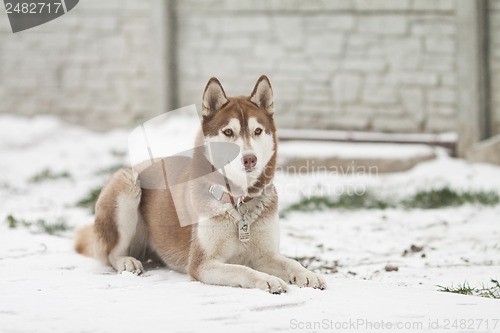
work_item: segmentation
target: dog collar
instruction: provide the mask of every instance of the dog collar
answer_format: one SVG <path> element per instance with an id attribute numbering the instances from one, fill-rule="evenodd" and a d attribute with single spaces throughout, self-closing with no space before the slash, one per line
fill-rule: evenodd
<path id="1" fill-rule="evenodd" d="M 248 196 L 243 196 L 235 197 L 221 188 L 217 186 L 211 185 L 209 188 L 208 192 L 216 199 L 223 202 L 230 203 L 234 206 L 234 208 L 238 209 L 245 203 L 249 202 L 253 198 Z"/>
<path id="2" fill-rule="evenodd" d="M 250 240 L 250 223 L 246 216 L 248 212 L 248 208 L 246 203 L 253 199 L 248 196 L 235 197 L 221 188 L 213 185 L 209 188 L 208 192 L 211 193 L 213 197 L 219 201 L 230 203 L 233 207 L 227 211 L 233 218 L 237 219 L 238 223 L 238 237 L 240 241 L 244 243 Z"/>

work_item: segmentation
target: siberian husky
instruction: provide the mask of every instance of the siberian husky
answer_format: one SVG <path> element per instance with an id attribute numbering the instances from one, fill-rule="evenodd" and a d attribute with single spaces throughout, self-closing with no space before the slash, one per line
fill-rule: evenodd
<path id="1" fill-rule="evenodd" d="M 122 169 L 116 172 L 102 191 L 96 204 L 95 224 L 78 231 L 75 248 L 80 253 L 101 259 L 119 272 L 126 271 L 141 274 L 144 270 L 141 261 L 145 260 L 148 253 L 152 253 L 171 269 L 188 274 L 193 279 L 209 284 L 248 288 L 258 288 L 276 294 L 286 292 L 288 283 L 303 287 L 324 289 L 326 284 L 322 277 L 302 267 L 297 261 L 287 258 L 279 253 L 278 197 L 273 182 L 277 152 L 277 141 L 274 114 L 273 93 L 269 79 L 263 75 L 258 80 L 250 96 L 228 97 L 217 78 L 211 78 L 205 88 L 202 101 L 202 117 L 201 129 L 207 142 L 230 142 L 239 146 L 240 152 L 234 163 L 229 164 L 225 169 L 224 179 L 236 189 L 243 190 L 243 197 L 224 188 L 214 188 L 214 184 L 202 183 L 194 187 L 186 187 L 183 194 L 186 207 L 182 209 L 195 210 L 199 216 L 211 216 L 207 220 L 181 227 L 171 193 L 167 190 L 142 189 L 135 169 Z M 206 159 L 205 153 L 197 152 L 192 160 Z M 185 175 L 195 171 L 186 169 Z M 240 211 L 243 204 L 246 211 Z"/>

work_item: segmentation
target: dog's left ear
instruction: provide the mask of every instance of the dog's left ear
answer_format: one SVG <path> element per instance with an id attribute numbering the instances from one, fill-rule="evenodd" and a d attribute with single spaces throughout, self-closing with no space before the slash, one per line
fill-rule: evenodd
<path id="1" fill-rule="evenodd" d="M 273 93 L 271 85 L 269 80 L 267 76 L 263 75 L 257 80 L 257 82 L 250 97 L 250 101 L 257 105 L 260 108 L 266 111 L 268 114 L 273 115 L 274 113 L 274 108 Z"/>

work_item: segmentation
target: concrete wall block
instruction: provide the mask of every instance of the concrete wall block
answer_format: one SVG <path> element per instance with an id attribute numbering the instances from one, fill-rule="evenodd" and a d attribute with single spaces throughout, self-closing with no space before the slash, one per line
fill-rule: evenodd
<path id="1" fill-rule="evenodd" d="M 383 42 L 378 44 L 380 51 L 388 61 L 391 69 L 396 70 L 416 70 L 420 65 L 423 52 L 422 40 L 418 37 L 407 37 L 389 38 L 384 38 Z"/>
<path id="2" fill-rule="evenodd" d="M 37 76 L 27 73 L 19 73 L 18 71 L 17 75 L 11 76 L 8 83 L 10 88 L 19 89 L 25 89 L 29 91 L 30 91 L 30 93 L 36 94 L 36 92 L 32 89 L 35 89 L 40 83 L 37 77 Z"/>
<path id="3" fill-rule="evenodd" d="M 425 108 L 426 110 L 424 95 L 422 89 L 418 88 L 401 88 L 399 91 L 400 96 L 404 109 L 406 113 L 415 117 L 415 118 L 422 119 L 425 114 Z"/>
<path id="4" fill-rule="evenodd" d="M 309 71 L 306 75 L 307 80 L 311 82 L 320 84 L 329 85 L 331 82 L 334 73 L 329 72 L 325 71 L 320 71 L 314 72 L 310 70 Z"/>
<path id="5" fill-rule="evenodd" d="M 262 43 L 257 43 L 252 46 L 252 54 L 257 57 L 268 60 L 268 61 L 272 60 L 283 59 L 287 54 L 286 49 L 277 43 L 273 44 L 269 44 L 264 42 Z"/>
<path id="6" fill-rule="evenodd" d="M 494 29 L 499 27 L 500 25 L 500 10 L 491 10 L 490 9 L 488 18 L 490 27 Z M 497 37 L 492 40 L 496 42 L 498 41 L 498 37 Z"/>
<path id="7" fill-rule="evenodd" d="M 288 87 L 292 85 L 294 85 L 298 87 L 304 84 L 304 79 L 302 76 L 298 75 L 294 75 L 287 73 L 282 73 L 278 72 L 270 76 L 271 84 L 276 85 L 278 85 Z"/>
<path id="8" fill-rule="evenodd" d="M 387 67 L 387 63 L 384 59 L 376 58 L 357 58 L 351 57 L 353 58 L 347 58 L 342 61 L 341 66 L 342 69 L 351 71 L 360 72 L 376 72 L 380 73 L 385 71 Z"/>
<path id="9" fill-rule="evenodd" d="M 394 132 L 396 133 L 401 132 L 420 132 L 422 124 L 417 120 L 408 117 L 400 118 L 402 117 L 380 116 L 374 116 L 372 123 L 372 129 L 376 131 L 389 132 L 389 133 Z"/>
<path id="10" fill-rule="evenodd" d="M 308 37 L 305 43 L 306 53 L 316 55 L 326 55 L 337 56 L 341 54 L 344 48 L 344 40 L 345 40 L 343 35 L 323 34 L 317 35 L 312 35 Z"/>
<path id="11" fill-rule="evenodd" d="M 356 10 L 363 11 L 405 11 L 411 8 L 411 4 L 410 0 L 379 0 L 375 1 L 371 0 L 354 0 L 354 5 Z"/>
<path id="12" fill-rule="evenodd" d="M 304 84 L 302 86 L 302 91 L 307 94 L 309 93 L 313 93 L 320 92 L 323 94 L 327 94 L 327 96 L 330 92 L 329 85 L 315 82 L 307 81 L 309 80 L 304 80 Z"/>
<path id="13" fill-rule="evenodd" d="M 104 11 L 114 11 L 118 10 L 121 6 L 120 7 L 121 0 L 111 0 L 107 1 L 93 0 L 87 0 L 81 3 L 78 4 L 78 10 L 84 12 L 89 11 L 93 12 Z"/>
<path id="14" fill-rule="evenodd" d="M 497 122 L 493 125 L 492 130 L 493 133 L 497 135 L 500 134 L 500 121 L 498 122 Z"/>
<path id="15" fill-rule="evenodd" d="M 321 72 L 334 73 L 338 71 L 341 65 L 340 61 L 331 57 L 326 56 L 318 57 L 320 56 L 309 59 L 308 63 L 310 64 L 312 73 L 316 73 Z"/>
<path id="16" fill-rule="evenodd" d="M 352 10 L 354 9 L 354 5 L 352 0 L 336 0 L 334 1 L 324 0 L 322 1 L 324 8 L 323 6 L 323 10 Z M 276 0 L 274 1 L 278 1 L 280 0 Z"/>
<path id="17" fill-rule="evenodd" d="M 500 59 L 496 59 L 492 57 L 490 57 L 490 70 L 494 72 L 499 72 L 500 70 Z"/>
<path id="18" fill-rule="evenodd" d="M 237 11 L 255 11 L 278 12 L 285 10 L 288 11 L 298 11 L 303 10 L 312 11 L 335 10 L 352 10 L 354 6 L 353 2 L 350 0 L 330 0 L 326 1 L 322 0 L 308 0 L 310 1 L 294 0 L 283 1 L 281 0 L 258 0 L 249 2 L 238 0 L 198 1 L 188 0 L 179 1 L 179 9 L 183 12 L 201 11 L 204 12 L 225 13 Z"/>
<path id="19" fill-rule="evenodd" d="M 216 17 L 212 19 L 216 22 L 218 28 L 218 32 L 222 34 L 229 34 L 236 35 L 242 33 L 267 33 L 271 31 L 271 21 L 268 16 L 242 15 L 235 16 L 231 15 L 226 17 Z"/>
<path id="20" fill-rule="evenodd" d="M 456 42 L 454 38 L 446 36 L 430 36 L 425 38 L 425 50 L 430 53 L 438 53 L 453 54 L 456 49 Z"/>
<path id="21" fill-rule="evenodd" d="M 332 109 L 331 103 L 327 100 L 317 100 L 307 99 L 303 98 L 294 108 L 296 111 L 301 112 L 313 112 L 318 114 L 321 113 L 329 113 Z M 303 93 L 303 97 L 306 97 L 305 93 L 304 95 Z"/>
<path id="22" fill-rule="evenodd" d="M 342 114 L 338 115 L 333 115 L 325 120 L 328 124 L 328 128 L 332 126 L 341 130 L 361 130 L 359 131 L 367 130 L 370 126 L 371 122 L 371 118 L 366 116 L 359 115 L 353 114 Z"/>
<path id="23" fill-rule="evenodd" d="M 438 16 L 434 18 L 418 19 L 414 19 L 411 25 L 411 34 L 417 36 L 442 35 L 452 36 L 456 34 L 456 27 L 455 22 L 450 19 Z"/>
<path id="24" fill-rule="evenodd" d="M 488 9 L 491 11 L 500 11 L 500 1 L 498 0 L 490 0 L 486 3 L 488 3 Z"/>
<path id="25" fill-rule="evenodd" d="M 296 84 L 292 85 L 280 82 L 273 79 L 273 94 L 275 98 L 275 102 L 279 101 L 288 102 L 296 102 L 303 98 L 302 94 L 302 90 L 301 86 Z"/>
<path id="26" fill-rule="evenodd" d="M 495 105 L 499 105 L 497 104 L 500 103 L 500 94 L 494 94 L 491 96 L 492 101 Z M 493 89 L 497 89 L 500 88 L 500 86 L 499 79 L 495 79 L 492 83 L 492 87 Z"/>
<path id="27" fill-rule="evenodd" d="M 452 87 L 456 87 L 457 85 L 457 75 L 454 73 L 442 73 L 444 74 L 440 74 L 440 84 L 443 86 Z"/>
<path id="28" fill-rule="evenodd" d="M 492 45 L 490 52 L 490 58 L 494 61 L 499 61 L 500 59 L 500 45 Z"/>
<path id="29" fill-rule="evenodd" d="M 74 66 L 72 67 L 68 67 L 66 68 L 62 71 L 61 86 L 65 88 L 67 87 L 70 88 L 80 87 L 83 85 L 84 81 L 83 69 L 79 66 Z"/>
<path id="30" fill-rule="evenodd" d="M 242 64 L 241 66 L 243 73 L 248 74 L 254 73 L 258 73 L 262 74 L 263 73 L 274 72 L 278 66 L 276 65 L 274 61 L 270 61 L 267 59 L 255 58 L 257 59 L 249 59 Z"/>
<path id="31" fill-rule="evenodd" d="M 374 56 L 378 57 L 383 55 L 383 52 L 372 52 L 372 48 L 376 47 L 377 51 L 382 48 L 380 46 L 380 40 L 379 36 L 373 35 L 369 35 L 354 33 L 356 34 L 349 34 L 346 39 L 346 56 L 363 56 L 366 54 L 370 56 Z"/>
<path id="32" fill-rule="evenodd" d="M 431 105 L 433 104 L 429 105 L 429 114 L 432 114 L 440 116 L 450 117 L 450 118 L 456 115 L 457 111 L 456 107 L 448 105 Z"/>
<path id="33" fill-rule="evenodd" d="M 296 74 L 296 75 L 309 73 L 308 72 L 310 71 L 310 67 L 305 59 L 298 60 L 298 59 L 294 60 L 290 59 L 285 59 L 277 63 L 276 67 L 278 72 L 289 73 Z"/>
<path id="34" fill-rule="evenodd" d="M 115 37 L 106 38 L 100 40 L 99 46 L 99 50 L 95 53 L 99 58 L 104 57 L 111 57 L 115 59 L 124 57 L 128 55 L 132 55 L 135 50 L 131 50 L 129 47 L 127 38 L 125 36 L 121 37 L 117 36 Z"/>
<path id="35" fill-rule="evenodd" d="M 425 124 L 425 129 L 427 132 L 438 133 L 447 132 L 456 130 L 457 126 L 457 117 L 452 117 L 434 114 L 430 114 L 427 118 Z"/>
<path id="36" fill-rule="evenodd" d="M 362 81 L 360 75 L 352 74 L 343 74 L 335 76 L 331 86 L 331 93 L 334 101 L 339 103 L 348 102 L 354 102 L 358 100 L 360 94 L 361 86 Z"/>
<path id="37" fill-rule="evenodd" d="M 119 2 L 120 6 L 121 6 L 129 12 L 136 13 L 139 11 L 143 11 L 146 12 L 150 10 L 151 6 L 147 1 L 139 0 L 120 0 Z"/>
<path id="38" fill-rule="evenodd" d="M 236 57 L 229 54 L 209 54 L 200 59 L 200 67 L 201 71 L 200 73 L 202 77 L 209 77 L 215 74 L 219 73 L 218 75 L 222 76 L 226 74 L 232 75 L 236 75 L 239 71 L 239 63 Z"/>
<path id="39" fill-rule="evenodd" d="M 359 117 L 370 118 L 374 115 L 375 111 L 375 107 L 371 107 L 361 104 L 356 104 L 352 105 L 342 105 L 339 107 L 339 111 L 345 114 L 349 114 L 354 115 Z"/>
<path id="40" fill-rule="evenodd" d="M 454 0 L 413 0 L 412 2 L 412 6 L 411 8 L 415 10 L 436 11 L 454 11 L 456 5 Z"/>
<path id="41" fill-rule="evenodd" d="M 438 74 L 430 71 L 426 72 L 419 71 L 415 72 L 408 71 L 404 72 L 395 73 L 394 76 L 395 80 L 400 83 L 406 85 L 430 86 L 436 86 L 438 83 Z"/>
<path id="42" fill-rule="evenodd" d="M 374 116 L 377 117 L 386 116 L 397 117 L 401 117 L 408 116 L 402 106 L 398 105 L 394 106 L 395 105 L 389 105 L 387 106 L 378 106 L 374 107 Z M 409 115 L 412 116 L 414 115 Z"/>
<path id="43" fill-rule="evenodd" d="M 367 16 L 359 17 L 358 20 L 357 31 L 368 34 L 393 35 L 404 35 L 408 30 L 408 22 L 406 17 L 399 15 L 376 15 L 372 16 Z"/>
<path id="44" fill-rule="evenodd" d="M 276 17 L 271 17 L 272 21 L 272 25 L 273 29 L 267 33 L 270 35 L 275 35 L 277 38 L 280 46 L 284 46 L 288 48 L 300 48 L 304 43 L 304 36 L 303 32 L 304 26 L 304 18 L 301 16 L 274 16 Z"/>
<path id="45" fill-rule="evenodd" d="M 393 104 L 398 102 L 398 95 L 395 87 L 393 86 L 364 85 L 362 96 L 362 101 L 366 103 L 374 105 L 381 104 Z"/>
<path id="46" fill-rule="evenodd" d="M 326 24 L 326 28 L 329 30 L 336 32 L 345 32 L 350 31 L 353 29 L 356 22 L 355 18 L 352 14 L 348 14 L 346 15 L 342 14 L 340 15 L 336 15 L 332 17 L 331 17 L 325 22 Z"/>
<path id="47" fill-rule="evenodd" d="M 297 125 L 297 121 L 298 117 L 296 115 L 292 114 L 285 114 L 281 113 L 281 114 L 276 113 L 276 124 L 279 130 L 280 128 L 285 129 L 292 128 L 296 128 L 298 124 Z"/>
<path id="48" fill-rule="evenodd" d="M 235 36 L 222 38 L 217 41 L 216 48 L 221 52 L 228 51 L 237 53 L 249 51 L 253 43 L 253 39 L 249 36 L 244 35 L 239 37 Z"/>
<path id="49" fill-rule="evenodd" d="M 457 94 L 455 89 L 449 88 L 439 88 L 431 90 L 427 93 L 428 99 L 428 101 L 432 103 L 440 103 L 455 104 L 457 101 Z"/>
<path id="50" fill-rule="evenodd" d="M 350 47 L 361 47 L 366 48 L 369 46 L 376 44 L 380 44 L 381 40 L 380 36 L 361 33 L 352 33 L 348 35 L 347 40 L 347 46 Z"/>
<path id="51" fill-rule="evenodd" d="M 351 31 L 354 27 L 355 23 L 355 17 L 351 14 L 344 14 L 330 15 L 321 14 L 311 17 L 306 17 L 304 20 L 304 27 L 306 31 L 311 33 L 322 32 L 326 30 L 335 33 Z"/>
<path id="52" fill-rule="evenodd" d="M 6 14 L 4 9 L 3 11 L 4 6 L 1 11 L 0 9 L 0 33 L 4 33 L 4 32 L 9 33 L 13 32 L 12 31 L 9 23 L 7 14 Z"/>

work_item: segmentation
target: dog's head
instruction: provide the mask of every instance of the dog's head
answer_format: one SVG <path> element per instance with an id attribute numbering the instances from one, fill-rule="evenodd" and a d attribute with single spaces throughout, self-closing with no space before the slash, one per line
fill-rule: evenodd
<path id="1" fill-rule="evenodd" d="M 224 169 L 227 179 L 240 188 L 251 193 L 257 192 L 273 179 L 276 160 L 276 130 L 273 117 L 274 113 L 273 93 L 269 79 L 263 75 L 258 80 L 250 96 L 227 97 L 221 84 L 217 78 L 211 78 L 208 83 L 203 94 L 202 109 L 203 120 L 202 129 L 208 142 L 230 142 L 239 146 L 240 152 L 237 158 L 227 165 Z"/>

